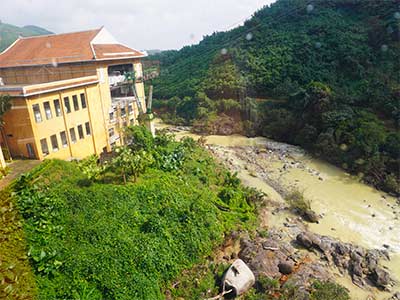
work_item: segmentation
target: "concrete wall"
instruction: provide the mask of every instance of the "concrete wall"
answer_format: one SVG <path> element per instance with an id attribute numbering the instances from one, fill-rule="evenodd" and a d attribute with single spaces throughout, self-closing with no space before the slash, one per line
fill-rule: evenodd
<path id="1" fill-rule="evenodd" d="M 107 135 L 105 129 L 104 116 L 101 106 L 99 87 L 96 83 L 92 85 L 84 87 L 70 89 L 58 92 L 35 96 L 25 99 L 13 99 L 13 108 L 5 114 L 5 132 L 12 157 L 20 156 L 29 157 L 29 155 L 26 144 L 31 143 L 35 153 L 35 158 L 39 159 L 50 158 L 69 159 L 76 158 L 80 159 L 88 156 L 92 154 L 100 154 L 107 145 Z M 36 122 L 33 109 L 34 104 L 39 104 L 42 121 Z M 51 118 L 47 120 L 43 102 L 50 102 Z M 56 99 L 60 100 L 61 110 L 61 116 L 56 116 L 54 101 Z M 49 154 L 44 154 L 42 151 L 40 140 L 46 138 Z M 71 112 L 67 113 L 64 103 L 65 96 L 69 98 L 71 108 Z M 60 133 L 64 131 L 66 132 L 68 146 L 63 146 Z M 52 149 L 51 136 L 55 135 L 57 139 L 58 149 Z M 82 109 L 80 94 L 84 94 L 85 96 L 87 107 Z M 79 109 L 75 111 L 73 100 L 73 95 L 77 95 Z M 71 140 L 70 128 L 74 128 L 76 139 L 76 143 Z M 78 126 L 81 125 L 84 133 L 82 140 L 79 136 Z M 85 124 L 89 121 L 90 129 L 90 135 L 87 134 Z"/>
<path id="2" fill-rule="evenodd" d="M 12 106 L 11 110 L 7 112 L 4 116 L 4 123 L 5 123 L 3 131 L 5 135 L 6 141 L 2 141 L 3 146 L 8 145 L 12 157 L 29 157 L 26 144 L 31 144 L 33 147 L 36 154 L 37 155 L 33 130 L 31 123 L 30 116 L 28 108 L 26 99 L 22 98 L 17 98 L 12 100 Z"/>
<path id="3" fill-rule="evenodd" d="M 11 155 L 15 157 L 30 157 L 27 146 L 29 143 L 34 153 L 33 156 L 38 159 L 51 158 L 67 159 L 87 157 L 92 154 L 100 154 L 104 149 L 111 150 L 109 139 L 109 129 L 113 128 L 116 135 L 121 134 L 124 123 L 130 124 L 132 119 L 137 126 L 139 110 L 135 101 L 133 105 L 133 113 L 129 114 L 126 106 L 126 118 L 119 117 L 116 121 L 110 121 L 109 113 L 112 108 L 112 102 L 108 78 L 108 70 L 109 62 L 99 62 L 91 65 L 60 66 L 51 70 L 55 74 L 51 74 L 45 70 L 46 76 L 31 76 L 41 68 L 11 69 L 0 70 L 0 76 L 5 79 L 6 84 L 17 83 L 39 83 L 79 77 L 90 75 L 97 75 L 99 83 L 24 98 L 13 98 L 13 108 L 4 115 L 5 126 L 4 130 Z M 133 63 L 138 78 L 142 76 L 142 69 L 140 60 L 122 61 L 114 61 L 113 64 Z M 139 98 L 145 109 L 145 97 L 144 86 L 142 82 L 137 82 L 136 87 Z M 34 104 L 38 104 L 41 112 L 42 122 L 36 122 L 33 110 Z M 50 105 L 52 118 L 47 120 L 43 103 L 48 101 Z M 56 116 L 54 104 L 55 99 L 59 100 L 62 110 L 61 116 Z M 49 152 L 46 156 L 42 151 L 40 139 L 46 139 Z M 64 104 L 64 97 L 69 97 L 72 113 L 67 113 Z M 64 130 L 67 136 L 68 146 L 63 147 L 60 134 Z M 56 135 L 58 150 L 52 150 L 51 135 Z M 85 94 L 87 107 L 82 109 L 81 105 L 80 94 Z M 73 95 L 78 96 L 79 110 L 75 111 L 73 101 Z M 79 139 L 78 128 L 79 124 L 83 126 L 84 139 Z M 71 139 L 70 128 L 74 128 L 77 140 L 74 144 Z M 91 135 L 86 135 L 85 122 L 89 122 L 91 130 Z M 121 144 L 122 136 L 117 144 Z M 67 72 L 68 67 L 71 72 Z"/>

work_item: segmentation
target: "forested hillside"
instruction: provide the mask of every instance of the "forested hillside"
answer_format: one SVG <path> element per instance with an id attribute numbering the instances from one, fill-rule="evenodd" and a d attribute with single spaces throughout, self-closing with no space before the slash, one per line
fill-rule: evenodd
<path id="1" fill-rule="evenodd" d="M 196 131 L 216 133 L 241 132 L 250 135 L 259 134 L 302 146 L 386 190 L 398 192 L 400 140 L 399 126 L 400 108 L 400 11 L 399 2 L 395 0 L 278 0 L 277 2 L 256 12 L 244 25 L 227 32 L 216 33 L 206 37 L 200 44 L 185 47 L 179 51 L 167 51 L 149 58 L 161 61 L 161 76 L 154 81 L 157 107 L 168 121 L 193 124 Z M 231 132 L 221 126 L 231 126 Z"/>
<path id="2" fill-rule="evenodd" d="M 0 22 L 0 52 L 7 48 L 9 46 L 20 36 L 25 36 L 23 37 L 42 35 L 51 34 L 52 32 L 37 26 L 31 25 L 20 27 Z"/>

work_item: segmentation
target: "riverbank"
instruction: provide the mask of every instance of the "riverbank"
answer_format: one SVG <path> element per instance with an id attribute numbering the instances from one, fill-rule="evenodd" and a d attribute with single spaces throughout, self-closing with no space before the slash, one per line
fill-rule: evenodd
<path id="1" fill-rule="evenodd" d="M 324 236 L 329 236 L 340 242 L 363 247 L 362 254 L 367 249 L 386 250 L 390 259 L 382 259 L 381 263 L 394 280 L 387 288 L 383 290 L 372 287 L 370 283 L 360 283 L 353 273 L 352 269 L 341 270 L 338 266 L 327 263 L 319 268 L 325 268 L 328 274 L 318 274 L 327 278 L 333 276 L 337 282 L 349 289 L 352 299 L 362 300 L 367 299 L 389 299 L 394 291 L 400 289 L 397 283 L 400 272 L 399 267 L 398 231 L 400 227 L 398 223 L 395 200 L 371 189 L 367 194 L 369 187 L 359 183 L 348 175 L 342 174 L 336 168 L 325 170 L 321 167 L 329 168 L 321 162 L 311 164 L 311 160 L 301 149 L 287 145 L 280 147 L 274 142 L 266 141 L 256 146 L 232 146 L 234 147 L 208 145 L 209 150 L 232 171 L 238 172 L 238 176 L 242 181 L 246 185 L 260 189 L 267 194 L 270 200 L 260 222 L 269 230 L 277 230 L 283 238 L 283 242 L 290 243 L 301 231 L 312 232 Z M 292 214 L 284 198 L 294 189 L 301 189 L 307 198 L 312 200 L 311 204 L 312 208 L 321 218 L 318 223 L 307 223 Z M 317 251 L 319 258 L 326 259 L 325 254 Z M 287 231 L 291 232 L 288 236 Z"/>
<path id="2" fill-rule="evenodd" d="M 337 282 L 349 289 L 352 299 L 362 300 L 367 299 L 389 299 L 399 288 L 397 283 L 400 276 L 400 257 L 399 253 L 400 237 L 399 209 L 395 198 L 389 196 L 361 183 L 355 178 L 329 164 L 316 160 L 309 156 L 300 148 L 262 138 L 248 138 L 241 136 L 207 136 L 205 142 L 206 146 L 217 159 L 222 162 L 232 171 L 237 172 L 239 177 L 245 185 L 257 188 L 267 194 L 269 199 L 268 207 L 261 215 L 261 224 L 270 231 L 275 230 L 285 232 L 290 228 L 305 230 L 316 234 L 329 236 L 342 243 L 347 243 L 357 245 L 367 249 L 375 249 L 389 253 L 390 260 L 382 262 L 383 268 L 394 280 L 386 287 L 387 292 L 367 285 L 360 287 L 353 284 L 354 279 L 346 272 L 328 263 L 324 268 L 330 272 Z M 319 224 L 306 224 L 293 215 L 288 209 L 284 197 L 294 188 L 303 191 L 305 196 L 312 201 L 311 206 L 321 217 Z M 174 130 L 178 139 L 184 136 L 199 137 L 188 132 L 186 128 Z M 289 235 L 292 239 L 297 236 Z"/>

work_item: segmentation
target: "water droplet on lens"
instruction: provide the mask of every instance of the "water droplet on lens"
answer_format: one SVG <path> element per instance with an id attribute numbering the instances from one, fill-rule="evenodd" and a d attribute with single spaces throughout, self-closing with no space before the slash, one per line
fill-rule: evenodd
<path id="1" fill-rule="evenodd" d="M 51 48 L 51 43 L 47 42 L 46 44 L 46 48 Z"/>
<path id="2" fill-rule="evenodd" d="M 314 10 L 314 6 L 312 4 L 308 4 L 310 5 L 307 5 L 307 12 L 309 13 L 313 11 Z"/>
<path id="3" fill-rule="evenodd" d="M 319 42 L 317 42 L 316 41 L 315 46 L 317 49 L 321 48 L 322 44 Z"/>
<path id="4" fill-rule="evenodd" d="M 392 34 L 394 31 L 392 27 L 392 26 L 389 25 L 387 28 L 387 32 L 388 34 Z"/>
<path id="5" fill-rule="evenodd" d="M 195 39 L 195 34 L 191 33 L 193 34 L 190 34 L 190 39 L 193 39 L 191 40 Z"/>
<path id="6" fill-rule="evenodd" d="M 226 55 L 228 52 L 229 51 L 225 48 L 224 47 L 221 51 L 222 56 L 223 55 Z"/>
<path id="7" fill-rule="evenodd" d="M 381 46 L 381 50 L 382 52 L 386 52 L 388 50 L 388 46 L 384 44 L 384 45 Z"/>
<path id="8" fill-rule="evenodd" d="M 246 36 L 246 40 L 250 41 L 253 37 L 253 34 L 252 33 L 248 33 Z"/>
<path id="9" fill-rule="evenodd" d="M 53 67 L 57 67 L 58 65 L 57 61 L 54 57 L 52 60 L 52 65 Z"/>
<path id="10" fill-rule="evenodd" d="M 400 19 L 400 12 L 396 12 L 395 11 L 394 16 L 396 19 Z"/>

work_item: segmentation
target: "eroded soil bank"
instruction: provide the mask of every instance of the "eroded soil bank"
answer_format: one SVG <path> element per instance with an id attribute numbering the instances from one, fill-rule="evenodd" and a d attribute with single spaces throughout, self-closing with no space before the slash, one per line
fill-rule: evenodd
<path id="1" fill-rule="evenodd" d="M 206 136 L 206 145 L 216 158 L 229 167 L 246 185 L 257 188 L 266 194 L 268 201 L 266 209 L 261 214 L 261 226 L 267 228 L 275 239 L 268 242 L 283 245 L 286 252 L 284 256 L 272 246 L 262 247 L 268 241 L 264 239 L 242 241 L 242 256 L 247 252 L 259 253 L 260 259 L 268 257 L 273 261 L 285 260 L 302 272 L 304 278 L 310 275 L 322 278 L 332 278 L 350 290 L 352 299 L 375 299 L 379 300 L 390 299 L 400 288 L 399 284 L 400 274 L 400 207 L 395 198 L 362 183 L 356 178 L 329 164 L 311 157 L 300 148 L 262 138 L 251 138 L 236 136 Z M 310 199 L 312 209 L 321 217 L 318 223 L 308 224 L 291 212 L 284 198 L 293 188 L 303 192 L 306 198 Z M 288 245 L 292 245 L 298 235 L 305 232 L 310 234 L 315 243 L 303 249 L 288 249 Z M 171 128 L 178 138 L 190 136 L 196 139 L 200 136 L 189 133 L 187 128 Z M 261 266 L 263 272 L 278 267 L 273 264 L 269 267 Z M 303 261 L 312 262 L 307 268 L 298 268 L 300 264 L 305 265 Z M 378 259 L 379 268 L 377 272 L 374 264 Z M 167 127 L 158 122 L 157 128 Z M 246 257 L 255 264 L 254 260 Z"/>

